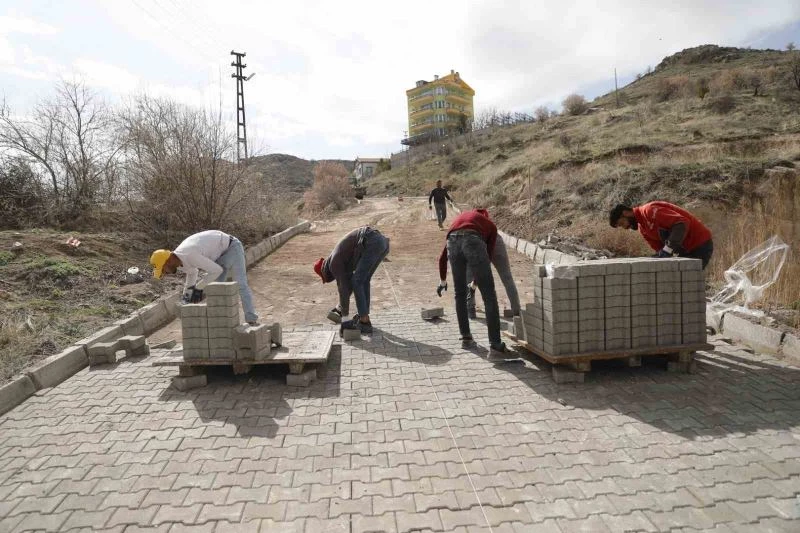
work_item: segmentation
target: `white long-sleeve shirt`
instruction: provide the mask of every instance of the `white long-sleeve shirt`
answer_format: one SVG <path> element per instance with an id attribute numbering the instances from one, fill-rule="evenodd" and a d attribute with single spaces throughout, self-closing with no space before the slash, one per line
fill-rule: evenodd
<path id="1" fill-rule="evenodd" d="M 185 289 L 194 286 L 198 289 L 202 289 L 211 281 L 215 280 L 224 270 L 216 261 L 228 248 L 231 242 L 231 236 L 219 230 L 208 230 L 188 236 L 173 252 L 182 261 L 182 269 L 186 274 Z M 203 270 L 206 274 L 198 281 L 199 270 Z"/>

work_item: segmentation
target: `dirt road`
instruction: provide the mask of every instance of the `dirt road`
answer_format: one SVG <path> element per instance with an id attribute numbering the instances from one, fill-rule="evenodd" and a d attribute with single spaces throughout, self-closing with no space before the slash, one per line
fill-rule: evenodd
<path id="1" fill-rule="evenodd" d="M 248 274 L 257 309 L 264 322 L 278 321 L 285 326 L 307 325 L 327 322 L 325 315 L 338 301 L 335 283 L 322 285 L 311 267 L 317 258 L 328 255 L 341 237 L 355 227 L 366 224 L 374 226 L 391 239 L 388 259 L 374 274 L 371 287 L 371 315 L 375 324 L 380 324 L 380 310 L 399 307 L 414 308 L 443 305 L 453 324 L 453 335 L 457 335 L 452 287 L 452 277 L 448 277 L 451 286 L 441 299 L 434 292 L 438 282 L 437 261 L 445 241 L 445 232 L 438 229 L 435 221 L 427 220 L 427 200 L 417 199 L 378 198 L 365 200 L 361 204 L 330 219 L 315 221 L 311 233 L 298 236 L 253 267 Z M 532 300 L 531 261 L 516 252 L 508 252 L 522 303 Z M 180 340 L 180 324 L 177 320 L 150 336 L 151 343 L 172 339 Z M 495 283 L 501 308 L 508 307 L 508 301 L 499 279 L 495 275 Z M 355 313 L 355 303 L 351 299 L 351 313 Z M 454 213 L 450 212 L 447 220 L 452 220 Z M 478 304 L 480 313 L 481 302 L 479 297 Z"/>

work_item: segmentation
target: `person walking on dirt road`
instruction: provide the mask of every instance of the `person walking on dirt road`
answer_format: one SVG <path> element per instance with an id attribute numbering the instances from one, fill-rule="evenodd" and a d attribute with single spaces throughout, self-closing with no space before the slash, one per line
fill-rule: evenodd
<path id="1" fill-rule="evenodd" d="M 360 329 L 361 333 L 370 334 L 373 330 L 369 315 L 370 307 L 370 285 L 372 276 L 389 251 L 389 240 L 376 229 L 369 226 L 362 226 L 347 233 L 337 244 L 327 258 L 319 258 L 314 265 L 314 270 L 324 283 L 336 280 L 339 296 L 339 304 L 328 313 L 328 318 L 337 323 L 341 322 L 342 317 L 349 314 L 350 295 L 354 295 L 357 310 L 357 314 L 350 320 L 342 322 L 342 329 Z"/>
<path id="2" fill-rule="evenodd" d="M 173 250 L 160 249 L 153 252 L 150 258 L 154 277 L 160 280 L 164 274 L 175 274 L 179 267 L 186 273 L 183 301 L 187 303 L 201 302 L 203 295 L 203 288 L 211 281 L 224 282 L 230 273 L 238 285 L 246 322 L 256 326 L 259 318 L 254 309 L 252 293 L 248 284 L 246 270 L 246 260 L 242 243 L 235 237 L 218 230 L 209 230 L 190 235 Z M 198 280 L 199 270 L 203 270 L 205 274 Z"/>
<path id="3" fill-rule="evenodd" d="M 446 240 L 446 245 L 439 257 L 440 280 L 436 293 L 441 297 L 442 291 L 447 289 L 447 267 L 448 257 L 453 273 L 454 292 L 457 318 L 463 347 L 470 347 L 474 344 L 467 311 L 468 268 L 472 273 L 483 298 L 486 310 L 486 320 L 490 345 L 489 360 L 503 359 L 508 351 L 500 336 L 500 327 L 499 312 L 494 283 L 490 264 L 498 235 L 496 226 L 490 219 L 476 210 L 464 211 L 454 219 L 450 226 Z"/>
<path id="4" fill-rule="evenodd" d="M 491 262 L 495 269 L 504 287 L 509 300 L 512 313 L 515 316 L 520 316 L 521 312 L 521 306 L 519 297 L 511 269 L 508 255 L 505 244 L 501 238 L 497 238 L 495 244 L 491 258 Z M 472 281 L 469 285 L 467 296 L 467 305 L 469 318 L 477 318 L 475 297 L 476 285 L 474 282 L 474 276 L 468 265 L 467 274 L 467 279 Z M 489 212 L 485 209 L 478 209 L 474 210 L 490 219 Z"/>
<path id="5" fill-rule="evenodd" d="M 711 231 L 696 217 L 679 207 L 664 201 L 655 201 L 634 207 L 619 204 L 609 212 L 609 222 L 612 227 L 624 229 L 637 230 L 656 253 L 654 257 L 664 258 L 674 256 L 699 259 L 703 262 L 701 268 L 705 269 L 713 253 L 713 244 Z"/>
<path id="6" fill-rule="evenodd" d="M 446 189 L 442 187 L 442 180 L 437 180 L 435 188 L 429 193 L 429 210 L 432 208 L 431 203 L 432 200 L 435 208 L 436 216 L 439 228 L 443 230 L 443 224 L 447 216 L 446 201 L 453 202 Z"/>

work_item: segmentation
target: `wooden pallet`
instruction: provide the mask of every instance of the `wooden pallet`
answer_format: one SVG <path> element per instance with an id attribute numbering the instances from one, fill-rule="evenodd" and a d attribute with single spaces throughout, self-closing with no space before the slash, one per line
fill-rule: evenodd
<path id="1" fill-rule="evenodd" d="M 628 366 L 634 367 L 641 366 L 641 356 L 659 355 L 668 358 L 668 371 L 691 373 L 695 371 L 694 352 L 713 349 L 713 345 L 705 343 L 622 349 L 559 355 L 553 355 L 543 351 L 516 337 L 507 331 L 501 332 L 521 347 L 554 365 L 554 377 L 556 374 L 555 365 L 565 366 L 577 372 L 590 372 L 592 361 L 617 359 L 624 360 Z"/>
<path id="2" fill-rule="evenodd" d="M 283 334 L 283 344 L 279 347 L 273 347 L 270 354 L 267 358 L 259 360 L 214 359 L 204 360 L 184 360 L 182 353 L 176 349 L 166 356 L 158 357 L 153 361 L 152 366 L 178 366 L 180 377 L 190 377 L 204 372 L 208 366 L 232 366 L 235 374 L 241 374 L 249 372 L 253 365 L 289 364 L 290 374 L 302 374 L 306 364 L 327 363 L 335 335 L 333 331 L 313 331 L 304 333 L 296 332 Z"/>

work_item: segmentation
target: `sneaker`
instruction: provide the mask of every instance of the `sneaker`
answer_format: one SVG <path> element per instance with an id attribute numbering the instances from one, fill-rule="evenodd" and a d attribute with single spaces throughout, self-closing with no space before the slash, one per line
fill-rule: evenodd
<path id="1" fill-rule="evenodd" d="M 500 345 L 496 346 L 492 346 L 489 351 L 488 360 L 491 361 L 504 361 L 510 359 L 516 359 L 519 357 L 512 352 L 506 347 L 505 343 L 501 343 Z"/>
<path id="2" fill-rule="evenodd" d="M 471 335 L 467 335 L 469 336 L 462 336 L 460 339 L 462 343 L 462 348 L 470 348 L 476 345 L 475 341 Z"/>
<path id="3" fill-rule="evenodd" d="M 340 332 L 345 329 L 352 329 L 356 330 L 360 329 L 359 324 L 360 320 L 358 315 L 356 314 L 353 319 L 341 322 L 340 328 Z"/>
<path id="4" fill-rule="evenodd" d="M 258 320 L 254 320 L 252 321 L 247 321 L 247 324 L 250 326 L 258 326 L 259 324 Z"/>
<path id="5" fill-rule="evenodd" d="M 359 321 L 358 325 L 359 325 L 362 334 L 372 334 L 373 332 L 373 328 L 371 322 L 364 323 Z"/>
<path id="6" fill-rule="evenodd" d="M 341 323 L 342 319 L 342 315 L 338 308 L 334 308 L 327 314 L 327 318 L 333 322 L 333 323 L 337 324 Z"/>

